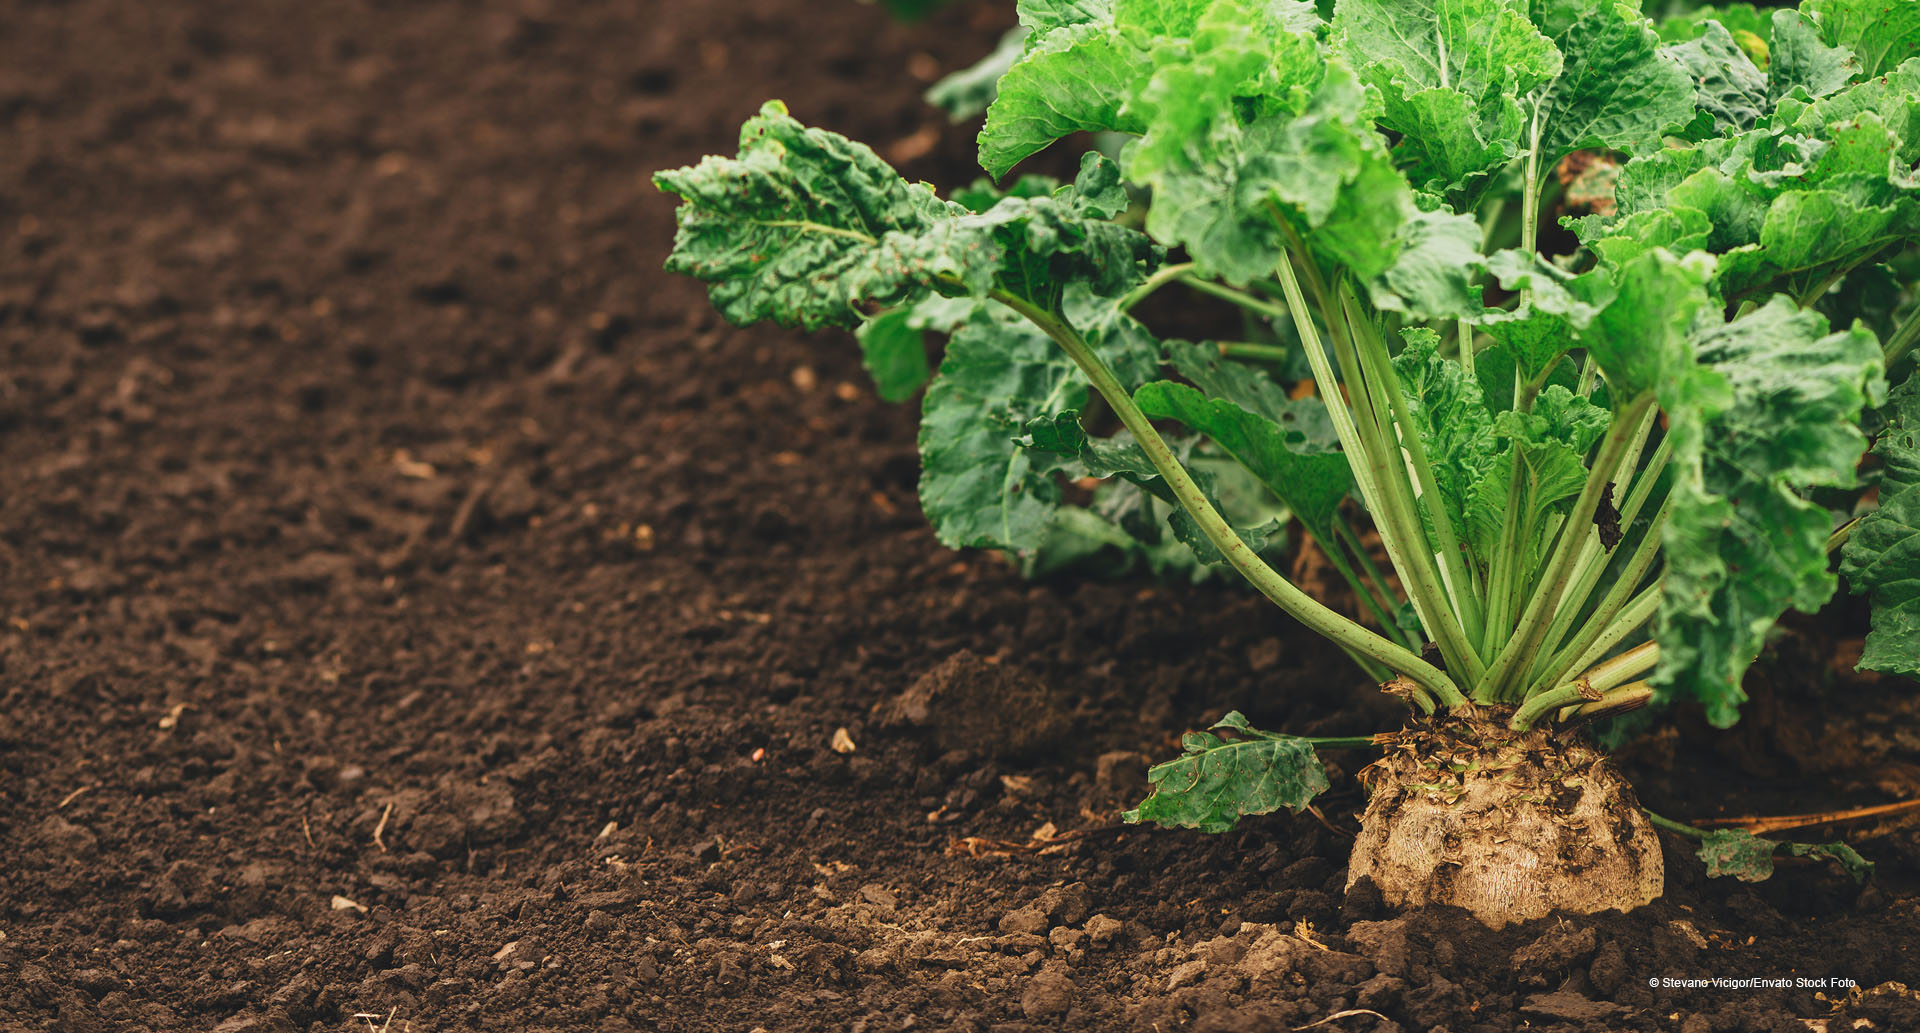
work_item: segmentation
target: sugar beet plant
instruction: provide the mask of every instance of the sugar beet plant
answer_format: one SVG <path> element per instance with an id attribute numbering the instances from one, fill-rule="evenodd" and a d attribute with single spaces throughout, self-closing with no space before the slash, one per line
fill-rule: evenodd
<path id="1" fill-rule="evenodd" d="M 1736 718 L 1743 674 L 1786 609 L 1816 610 L 1838 588 L 1831 557 L 1875 609 L 1863 666 L 1913 675 L 1920 663 L 1920 392 L 1889 387 L 1918 338 L 1909 250 L 1920 223 L 1920 5 L 1880 0 L 1808 0 L 1799 11 L 1699 10 L 1659 24 L 1618 0 L 1337 0 L 1330 15 L 1300 0 L 1022 0 L 1025 43 L 1002 78 L 979 139 L 980 162 L 995 178 L 1070 133 L 1125 134 L 1117 162 L 1090 152 L 1070 185 L 1025 176 L 1002 190 L 984 182 L 946 199 L 905 180 L 867 148 L 767 105 L 742 128 L 740 152 L 656 177 L 683 200 L 671 269 L 701 278 L 731 321 L 854 327 L 883 397 L 904 399 L 923 385 L 921 503 L 946 545 L 1001 549 L 1032 564 L 1116 554 L 1156 568 L 1220 564 L 1347 653 L 1416 713 L 1407 730 L 1383 735 L 1350 878 L 1371 877 L 1391 902 L 1461 904 L 1490 922 L 1643 904 L 1662 890 L 1661 856 L 1649 821 L 1601 753 L 1566 726 L 1659 700 L 1696 701 L 1720 725 Z M 1328 783 L 1311 740 L 1258 731 L 1234 713 L 1149 774 L 1154 792 L 1129 818 L 1219 831 L 1247 814 L 1302 807 Z M 1158 337 L 1130 312 L 1168 287 L 1240 305 L 1263 340 L 1196 343 Z M 1285 516 L 1346 584 L 1326 601 L 1309 596 L 1266 561 Z M 1717 869 L 1755 877 L 1773 844 L 1716 837 L 1703 853 Z M 950 335 L 930 378 L 923 333 Z"/>

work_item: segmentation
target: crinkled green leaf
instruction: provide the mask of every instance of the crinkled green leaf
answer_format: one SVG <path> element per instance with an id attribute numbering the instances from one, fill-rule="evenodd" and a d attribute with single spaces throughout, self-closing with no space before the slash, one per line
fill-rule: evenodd
<path id="1" fill-rule="evenodd" d="M 997 97 L 999 81 L 1027 50 L 1028 30 L 1022 26 L 1009 31 L 989 54 L 968 68 L 946 75 L 927 90 L 924 100 L 946 112 L 952 122 L 960 122 L 985 112 Z"/>
<path id="2" fill-rule="evenodd" d="M 1317 397 L 1294 399 L 1262 369 L 1221 356 L 1217 349 L 1178 340 L 1165 343 L 1167 361 L 1184 377 L 1195 384 L 1207 397 L 1229 401 L 1252 413 L 1268 418 L 1282 428 L 1289 448 L 1305 453 L 1336 452 L 1341 448 L 1325 403 Z"/>
<path id="3" fill-rule="evenodd" d="M 1489 175 L 1506 166 L 1524 147 L 1526 117 L 1519 100 L 1560 72 L 1560 52 L 1530 23 L 1520 0 L 1339 0 L 1331 29 L 1335 48 L 1384 97 L 1383 125 L 1402 136 L 1395 150 L 1414 185 L 1448 195 L 1462 210 L 1468 209 Z"/>
<path id="4" fill-rule="evenodd" d="M 1153 69 L 1149 53 L 1108 23 L 1091 22 L 1058 28 L 1030 42 L 1025 53 L 1002 77 L 978 140 L 980 165 L 997 179 L 1020 161 L 1062 137 L 1078 131 L 1119 131 L 1137 134 L 1145 129 L 1140 119 L 1123 113 L 1123 106 Z"/>
<path id="5" fill-rule="evenodd" d="M 1920 55 L 1920 5 L 1900 0 L 1805 0 L 1800 9 L 1819 20 L 1823 37 L 1830 44 L 1846 47 L 1857 56 L 1863 75 L 1879 76 Z"/>
<path id="6" fill-rule="evenodd" d="M 1051 301 L 1067 283 L 1082 282 L 1099 292 L 1116 293 L 1138 281 L 1157 254 L 1144 236 L 1107 221 L 1124 199 L 1115 165 L 1090 154 L 1074 187 L 1049 197 L 1005 197 L 982 213 L 939 199 L 926 187 L 910 185 L 868 149 L 830 132 L 801 126 L 776 101 L 744 125 L 738 158 L 709 157 L 693 167 L 658 173 L 659 187 L 680 195 L 679 232 L 666 267 L 705 280 L 715 305 L 735 323 L 769 320 L 809 328 L 858 323 L 862 305 L 907 303 L 934 289 L 980 295 L 1001 287 L 1036 301 Z"/>
<path id="7" fill-rule="evenodd" d="M 707 281 L 713 303 L 729 320 L 742 325 L 765 320 L 812 329 L 827 325 L 852 325 L 860 318 L 857 302 L 904 300 L 914 294 L 914 283 L 875 267 L 876 243 L 891 234 L 914 236 L 930 232 L 952 220 L 956 211 L 926 188 L 910 185 L 868 148 L 836 134 L 800 125 L 779 102 L 770 102 L 742 127 L 739 158 L 708 157 L 696 166 L 657 173 L 654 183 L 684 199 L 678 211 L 679 230 L 666 268 Z"/>
<path id="8" fill-rule="evenodd" d="M 1697 252 L 1681 259 L 1657 249 L 1622 264 L 1609 277 L 1612 297 L 1579 332 L 1578 340 L 1598 366 L 1617 398 L 1630 399 L 1652 392 L 1661 392 L 1663 403 L 1689 385 L 1693 359 L 1690 338 L 1697 322 L 1713 305 L 1705 287 L 1715 269 L 1710 257 Z"/>
<path id="9" fill-rule="evenodd" d="M 1212 0 L 1115 0 L 1115 23 L 1123 27 L 1137 30 L 1148 37 L 1171 38 L 1191 38 L 1200 19 L 1210 5 Z"/>
<path id="10" fill-rule="evenodd" d="M 1860 73 L 1859 62 L 1848 48 L 1828 45 L 1821 40 L 1819 25 L 1802 12 L 1791 10 L 1774 11 L 1771 22 L 1771 63 L 1767 71 L 1769 110 L 1797 87 L 1810 99 L 1825 97 L 1846 87 Z"/>
<path id="11" fill-rule="evenodd" d="M 1551 369 L 1573 344 L 1573 329 L 1567 318 L 1529 305 L 1513 311 L 1495 314 L 1479 322 L 1478 329 L 1492 339 L 1497 347 L 1504 349 L 1525 380 L 1531 382 L 1538 380 Z M 1510 401 L 1498 408 L 1509 408 L 1512 389 L 1510 376 L 1501 395 Z"/>
<path id="12" fill-rule="evenodd" d="M 1607 0 L 1575 0 L 1557 5 L 1557 12 L 1570 19 L 1564 30 L 1546 29 L 1563 56 L 1561 74 L 1547 87 L 1541 111 L 1543 169 L 1551 169 L 1560 158 L 1578 149 L 1594 147 L 1637 154 L 1658 150 L 1667 131 L 1688 124 L 1695 114 L 1693 82 L 1674 60 L 1660 53 L 1660 40 L 1651 23 L 1630 6 Z"/>
<path id="13" fill-rule="evenodd" d="M 1897 159 L 1908 164 L 1920 158 L 1920 61 L 1912 61 L 1882 75 L 1869 78 L 1811 102 L 1795 97 L 1785 97 L 1779 103 L 1773 123 L 1782 131 L 1813 137 L 1831 136 L 1834 128 L 1854 124 L 1863 114 L 1872 113 L 1902 141 Z"/>
<path id="14" fill-rule="evenodd" d="M 1158 380 L 1141 386 L 1133 393 L 1136 402 L 1149 417 L 1175 419 L 1211 439 L 1258 478 L 1317 538 L 1330 539 L 1337 509 L 1353 486 L 1351 470 L 1343 453 L 1300 451 L 1301 435 L 1284 430 L 1280 424 L 1224 398 L 1209 398 L 1193 386 Z"/>
<path id="15" fill-rule="evenodd" d="M 862 323 L 856 332 L 864 363 L 875 383 L 877 393 L 884 401 L 899 402 L 909 397 L 930 379 L 931 372 L 926 355 L 925 330 L 948 333 L 965 323 L 976 303 L 972 300 L 931 296 L 912 305 L 887 310 Z"/>
<path id="16" fill-rule="evenodd" d="M 1753 126 L 1771 108 L 1768 76 L 1759 69 L 1721 23 L 1709 20 L 1697 38 L 1663 48 L 1661 52 L 1676 61 L 1693 80 L 1696 106 L 1711 118 L 1711 129 L 1719 135 L 1745 130 Z"/>
<path id="17" fill-rule="evenodd" d="M 1091 23 L 1111 23 L 1113 18 L 1113 0 L 1017 0 L 1016 7 L 1018 22 L 1036 36 L 1062 27 Z"/>
<path id="18" fill-rule="evenodd" d="M 1072 457 L 1080 462 L 1073 472 L 1103 479 L 1119 476 L 1170 499 L 1170 492 L 1158 483 L 1160 475 L 1142 449 L 1124 431 L 1110 439 L 1095 438 L 1087 434 L 1081 422 L 1081 412 L 1068 410 L 1061 413 L 1036 417 L 1025 424 L 1023 435 L 1015 439 L 1017 444 L 1029 449 Z"/>
<path id="19" fill-rule="evenodd" d="M 1574 227 L 1582 240 L 1611 262 L 1658 246 L 1679 252 L 1699 246 L 1718 252 L 1717 292 L 1731 301 L 1764 296 L 1775 291 L 1807 296 L 1879 251 L 1912 239 L 1920 228 L 1920 187 L 1909 166 L 1920 153 L 1920 61 L 1893 76 L 1856 85 L 1812 103 L 1798 90 L 1782 100 L 1773 116 L 1750 132 L 1683 150 L 1671 150 L 1630 163 L 1619 176 L 1617 217 L 1581 219 Z"/>
<path id="20" fill-rule="evenodd" d="M 1226 715 L 1207 732 L 1189 732 L 1183 738 L 1184 756 L 1149 769 L 1150 795 L 1138 807 L 1122 815 L 1129 824 L 1148 821 L 1168 827 L 1192 828 L 1207 832 L 1224 832 L 1233 828 L 1242 817 L 1270 813 L 1284 808 L 1296 814 L 1331 785 L 1311 743 L 1303 739 L 1255 730 L 1237 710 Z"/>
<path id="21" fill-rule="evenodd" d="M 1708 877 L 1730 877 L 1747 882 L 1766 881 L 1774 872 L 1773 856 L 1783 849 L 1791 856 L 1822 858 L 1835 861 L 1857 882 L 1864 882 L 1872 873 L 1875 866 L 1843 841 L 1819 844 L 1785 843 L 1757 836 L 1740 829 L 1718 829 L 1710 832 L 1702 839 L 1696 855 L 1706 864 Z"/>
<path id="22" fill-rule="evenodd" d="M 1089 387 L 1070 359 L 1045 335 L 1028 325 L 983 308 L 951 337 L 938 374 L 924 395 L 919 439 L 922 467 L 919 490 L 922 507 L 940 541 L 950 547 L 992 547 L 1027 553 L 1041 545 L 1061 496 L 1051 456 L 1036 457 L 1012 438 L 1034 419 L 1083 408 Z"/>
<path id="23" fill-rule="evenodd" d="M 1185 508 L 1175 507 L 1168 513 L 1168 524 L 1176 539 L 1190 550 L 1198 562 L 1207 566 L 1226 566 L 1228 561 Z M 1265 551 L 1274 540 L 1281 537 L 1283 530 L 1275 519 L 1255 524 L 1231 524 L 1232 529 L 1240 540 L 1256 554 Z M 1195 471 L 1194 477 L 1206 490 L 1210 497 L 1214 494 L 1208 480 Z"/>
<path id="24" fill-rule="evenodd" d="M 1672 510 L 1663 541 L 1668 570 L 1654 636 L 1663 651 L 1654 684 L 1663 697 L 1698 700 L 1716 726 L 1736 721 L 1743 673 L 1786 608 L 1814 612 L 1834 593 L 1826 546 L 1833 525 L 1826 509 L 1802 497 L 1808 488 L 1850 486 L 1866 441 L 1858 427 L 1861 411 L 1884 392 L 1878 342 L 1865 330 L 1828 334 L 1825 319 L 1781 296 L 1743 318 L 1705 331 L 1696 339 L 1697 370 L 1674 372 L 1675 381 L 1718 382 L 1660 392 L 1674 443 Z"/>
<path id="25" fill-rule="evenodd" d="M 1061 497 L 1059 476 L 1078 477 L 1087 472 L 1077 459 L 1023 445 L 1019 440 L 1037 421 L 1065 415 L 1069 421 L 1084 407 L 1089 386 L 1071 360 L 1042 332 L 998 306 L 978 308 L 950 340 L 940 370 L 923 397 L 919 442 L 922 463 L 920 503 L 940 540 L 951 547 L 994 547 L 1027 554 L 1042 543 Z M 1136 383 L 1157 368 L 1156 346 L 1140 325 L 1079 285 L 1065 294 L 1063 311 L 1125 383 Z"/>
<path id="26" fill-rule="evenodd" d="M 1774 868 L 1772 857 L 1780 844 L 1737 829 L 1719 829 L 1710 832 L 1701 841 L 1696 855 L 1706 864 L 1708 877 L 1732 877 L 1745 882 L 1763 881 L 1771 877 Z"/>
<path id="27" fill-rule="evenodd" d="M 1481 288 L 1472 283 L 1486 262 L 1480 251 L 1481 231 L 1478 222 L 1470 216 L 1445 211 L 1415 213 L 1403 223 L 1396 237 L 1396 255 L 1386 270 L 1369 285 L 1369 297 L 1377 308 L 1428 318 L 1462 318 L 1482 313 Z"/>
<path id="28" fill-rule="evenodd" d="M 1495 433 L 1518 448 L 1529 479 L 1528 505 L 1535 510 L 1566 510 L 1581 490 L 1587 476 L 1585 458 L 1611 424 L 1609 413 L 1579 394 L 1555 384 L 1541 391 L 1530 412 L 1509 411 L 1500 414 L 1495 422 Z"/>
<path id="29" fill-rule="evenodd" d="M 1891 394 L 1887 426 L 1874 450 L 1884 464 L 1878 509 L 1866 516 L 1853 531 L 1843 551 L 1842 570 L 1854 592 L 1872 592 L 1872 626 L 1860 664 L 1861 668 L 1920 677 L 1920 379 L 1910 379 Z"/>
<path id="30" fill-rule="evenodd" d="M 1325 62 L 1313 37 L 1286 29 L 1250 0 L 1216 0 L 1182 59 L 1163 62 L 1127 110 L 1146 120 L 1146 133 L 1121 155 L 1128 178 L 1155 191 L 1146 229 L 1161 242 L 1183 245 L 1206 269 L 1238 284 L 1273 272 L 1285 240 L 1270 211 L 1275 201 L 1299 206 L 1310 226 L 1326 223 L 1338 204 L 1343 186 L 1357 178 L 1373 130 L 1361 124 L 1366 116 L 1366 95 L 1349 70 Z M 1382 250 L 1397 221 L 1370 245 Z M 1384 144 L 1375 139 L 1372 152 L 1385 163 Z"/>
<path id="31" fill-rule="evenodd" d="M 1847 843 L 1837 841 L 1822 844 L 1784 843 L 1786 851 L 1793 856 L 1820 858 L 1835 861 L 1857 882 L 1863 883 L 1873 874 L 1875 863 L 1867 860 Z"/>
<path id="32" fill-rule="evenodd" d="M 894 233 L 882 238 L 869 264 L 882 280 L 960 285 L 977 298 L 998 287 L 1045 306 L 1067 283 L 1083 284 L 1099 295 L 1118 295 L 1142 277 L 1142 268 L 1159 257 L 1145 236 L 1107 220 L 1126 204 L 1116 165 L 1096 153 L 1085 154 L 1074 186 L 1049 197 L 1005 197 L 983 213 L 961 212 L 916 234 Z"/>
<path id="33" fill-rule="evenodd" d="M 1438 336 L 1431 329 L 1420 328 L 1403 331 L 1407 346 L 1393 360 L 1393 367 L 1408 402 L 1409 414 L 1420 436 L 1447 516 L 1455 528 L 1465 528 L 1475 487 L 1488 476 L 1498 450 L 1492 418 L 1484 402 L 1479 383 L 1455 361 L 1438 355 Z"/>

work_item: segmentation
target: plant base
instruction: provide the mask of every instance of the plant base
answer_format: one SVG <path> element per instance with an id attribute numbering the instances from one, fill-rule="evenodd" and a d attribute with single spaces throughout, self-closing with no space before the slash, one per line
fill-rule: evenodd
<path id="1" fill-rule="evenodd" d="M 1352 855 L 1347 885 L 1371 877 L 1388 905 L 1449 905 L 1462 907 L 1493 928 L 1546 916 L 1554 910 L 1588 914 L 1614 909 L 1627 911 L 1655 900 L 1663 890 L 1664 866 L 1657 837 L 1630 787 L 1598 749 L 1573 737 L 1554 737 L 1543 731 L 1516 732 L 1485 714 L 1450 715 L 1397 735 L 1383 758 L 1360 773 L 1372 793 Z"/>

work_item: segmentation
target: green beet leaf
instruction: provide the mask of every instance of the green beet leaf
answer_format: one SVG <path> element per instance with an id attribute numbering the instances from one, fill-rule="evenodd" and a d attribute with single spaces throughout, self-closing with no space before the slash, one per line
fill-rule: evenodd
<path id="1" fill-rule="evenodd" d="M 1195 384 L 1208 398 L 1225 400 L 1276 423 L 1283 431 L 1289 449 L 1305 453 L 1338 452 L 1340 445 L 1325 404 L 1317 397 L 1294 399 L 1262 369 L 1222 356 L 1217 349 L 1182 341 L 1172 341 L 1165 344 L 1166 359 L 1180 375 Z"/>
<path id="2" fill-rule="evenodd" d="M 1207 732 L 1189 732 L 1183 738 L 1184 756 L 1149 769 L 1150 795 L 1136 808 L 1122 815 L 1129 824 L 1150 821 L 1163 826 L 1222 832 L 1232 829 L 1243 816 L 1267 814 L 1284 808 L 1297 814 L 1331 784 L 1311 744 L 1305 739 L 1255 730 L 1238 711 L 1230 712 Z"/>
<path id="3" fill-rule="evenodd" d="M 1717 21 L 1708 21 L 1698 38 L 1663 48 L 1662 52 L 1677 62 L 1694 81 L 1696 105 L 1709 120 L 1707 128 L 1714 136 L 1750 129 L 1770 107 L 1768 75 L 1758 68 L 1725 27 Z"/>
<path id="4" fill-rule="evenodd" d="M 884 401 L 897 402 L 906 400 L 930 379 L 931 371 L 927 360 L 925 335 L 927 331 L 950 333 L 966 322 L 975 306 L 972 300 L 930 296 L 911 305 L 884 311 L 862 323 L 856 330 L 864 364 L 874 381 L 877 393 Z"/>
<path id="5" fill-rule="evenodd" d="M 1706 864 L 1708 877 L 1730 877 L 1747 882 L 1766 881 L 1774 872 L 1773 855 L 1783 850 L 1791 856 L 1811 857 L 1834 861 L 1857 882 L 1864 882 L 1876 867 L 1843 841 L 1819 844 L 1785 843 L 1757 836 L 1739 829 L 1718 829 L 1705 834 L 1696 854 Z"/>
<path id="6" fill-rule="evenodd" d="M 955 210 L 926 188 L 910 185 L 867 147 L 830 132 L 803 127 L 775 100 L 742 126 L 739 158 L 708 157 L 697 166 L 657 173 L 654 183 L 684 200 L 678 212 L 679 230 L 666 268 L 707 281 L 713 303 L 729 320 L 743 325 L 765 320 L 812 329 L 858 322 L 858 303 L 911 298 L 915 286 L 906 277 L 884 274 L 874 266 L 875 245 L 883 236 L 925 234 L 955 218 Z"/>
<path id="7" fill-rule="evenodd" d="M 1842 90 L 1860 74 L 1859 61 L 1848 48 L 1828 45 L 1822 41 L 1818 24 L 1800 11 L 1780 10 L 1774 12 L 1771 21 L 1771 63 L 1768 69 L 1768 108 L 1772 109 L 1797 88 L 1809 99 L 1821 98 Z"/>
<path id="8" fill-rule="evenodd" d="M 1012 438 L 1034 420 L 1084 408 L 1088 386 L 1076 367 L 1045 335 L 1023 323 L 982 309 L 952 336 L 938 374 L 923 398 L 919 442 L 922 464 L 919 492 L 923 509 L 940 541 L 950 547 L 991 547 L 1026 553 L 1040 546 L 1061 498 L 1054 456 L 1020 447 Z"/>
<path id="9" fill-rule="evenodd" d="M 1662 696 L 1699 701 L 1714 724 L 1726 727 L 1737 718 L 1742 676 L 1784 610 L 1816 611 L 1832 594 L 1837 584 L 1828 567 L 1827 542 L 1833 524 L 1826 510 L 1803 497 L 1809 487 L 1850 487 L 1866 441 L 1858 426 L 1862 410 L 1883 394 L 1879 343 L 1864 329 L 1828 334 L 1825 318 L 1779 297 L 1747 316 L 1700 334 L 1695 345 L 1699 366 L 1692 379 L 1721 381 L 1707 389 L 1662 391 L 1674 441 L 1673 509 L 1662 545 L 1669 567 L 1655 631 L 1662 661 L 1653 683 Z"/>
<path id="10" fill-rule="evenodd" d="M 1823 37 L 1828 44 L 1846 47 L 1857 56 L 1862 74 L 1869 76 L 1881 75 L 1920 55 L 1920 5 L 1896 0 L 1804 0 L 1802 10 L 1818 19 Z"/>
<path id="11" fill-rule="evenodd" d="M 1257 477 L 1320 540 L 1330 539 L 1339 504 L 1353 488 L 1352 472 L 1343 453 L 1298 451 L 1299 434 L 1290 434 L 1277 422 L 1223 398 L 1208 398 L 1194 387 L 1160 380 L 1137 388 L 1133 399 L 1149 417 L 1175 419 L 1212 440 Z"/>
<path id="12" fill-rule="evenodd" d="M 981 297 L 997 288 L 1050 305 L 1067 282 L 1084 282 L 1099 293 L 1114 294 L 1135 283 L 1159 256 L 1146 237 L 1108 221 L 1126 202 L 1115 165 L 1089 154 L 1074 185 L 1048 197 L 1006 196 L 982 213 L 939 199 L 926 187 L 910 185 L 866 147 L 795 121 L 774 101 L 744 125 L 739 158 L 709 157 L 696 166 L 657 174 L 657 185 L 684 198 L 678 212 L 679 231 L 667 268 L 707 281 L 714 304 L 730 319 L 741 324 L 767 320 L 813 329 L 826 325 L 852 326 L 862 318 L 861 305 L 912 301 L 935 289 Z"/>
<path id="13" fill-rule="evenodd" d="M 1438 355 L 1439 338 L 1433 331 L 1423 328 L 1405 331 L 1406 348 L 1392 361 L 1433 472 L 1435 483 L 1453 528 L 1466 528 L 1470 544 L 1473 538 L 1469 516 L 1478 485 L 1489 478 L 1498 450 L 1493 421 L 1484 401 L 1480 384 L 1455 361 Z M 1506 504 L 1503 492 L 1499 506 Z M 1482 556 L 1489 550 L 1476 549 Z"/>
<path id="14" fill-rule="evenodd" d="M 1153 69 L 1149 54 L 1109 23 L 1087 22 L 1059 27 L 1030 42 L 1024 55 L 999 80 L 997 93 L 978 141 L 980 165 L 996 178 L 1057 139 L 1078 131 L 1118 131 L 1138 133 L 1144 128 L 1137 118 L 1123 114 L 1122 107 Z"/>
<path id="15" fill-rule="evenodd" d="M 1506 166 L 1525 146 L 1527 117 L 1519 100 L 1561 72 L 1561 54 L 1528 18 L 1520 0 L 1338 0 L 1331 29 L 1335 48 L 1382 95 L 1385 108 L 1380 124 L 1402 136 L 1396 153 L 1415 186 L 1447 195 L 1459 208 L 1468 209 L 1493 174 Z"/>
<path id="16" fill-rule="evenodd" d="M 1861 668 L 1920 677 L 1920 381 L 1910 379 L 1892 393 L 1888 425 L 1874 449 L 1884 464 L 1879 508 L 1862 519 L 1850 536 L 1843 552 L 1842 572 L 1855 592 L 1870 592 L 1873 607 L 1872 626 L 1860 664 Z"/>
<path id="17" fill-rule="evenodd" d="M 1765 881 L 1774 873 L 1773 856 L 1780 845 L 1777 841 L 1762 838 L 1738 829 L 1719 829 L 1710 832 L 1702 839 L 1696 855 L 1706 864 L 1708 877 L 1730 877 L 1747 882 Z"/>
<path id="18" fill-rule="evenodd" d="M 1113 15 L 1113 0 L 1017 0 L 1016 9 L 1019 24 L 1035 34 L 1042 34 L 1058 28 L 1090 23 L 1111 23 Z"/>
<path id="19" fill-rule="evenodd" d="M 1609 0 L 1554 0 L 1544 27 L 1563 57 L 1560 75 L 1547 87 L 1538 116 L 1543 176 L 1565 155 L 1583 148 L 1602 148 L 1636 155 L 1659 149 L 1666 133 L 1690 123 L 1695 116 L 1694 85 L 1680 65 L 1660 52 L 1660 39 L 1650 22 L 1631 7 Z"/>

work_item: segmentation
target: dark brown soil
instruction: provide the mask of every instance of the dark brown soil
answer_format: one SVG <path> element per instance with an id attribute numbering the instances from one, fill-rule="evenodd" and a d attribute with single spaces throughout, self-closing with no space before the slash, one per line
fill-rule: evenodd
<path id="1" fill-rule="evenodd" d="M 962 7 L 910 28 L 843 0 L 344 2 L 14 0 L 0 19 L 0 1029 L 131 1033 L 391 1030 L 1284 1030 L 1582 1029 L 1803 1030 L 1845 991 L 1648 988 L 1661 977 L 1836 978 L 1875 988 L 1920 972 L 1913 828 L 1855 829 L 1880 878 L 1866 889 L 1812 864 L 1756 886 L 1707 879 L 1683 842 L 1668 840 L 1669 896 L 1641 912 L 1486 931 L 1446 909 L 1393 917 L 1341 890 L 1362 754 L 1341 754 L 1326 818 L 1261 818 L 1228 835 L 1104 831 L 1039 854 L 993 843 L 1110 824 L 1181 729 L 1239 706 L 1261 725 L 1312 735 L 1392 728 L 1394 706 L 1256 599 L 1225 586 L 1027 585 L 991 556 L 945 553 L 923 528 L 914 496 L 913 412 L 875 401 L 845 337 L 724 326 L 693 283 L 660 274 L 672 216 L 647 174 L 732 147 L 735 125 L 773 95 L 804 119 L 875 142 L 910 174 L 950 185 L 972 177 L 968 139 L 916 99 L 925 80 L 980 55 L 1012 17 L 1004 5 Z M 1649 805 L 1678 817 L 1872 804 L 1915 794 L 1920 755 L 1911 687 L 1829 674 L 1856 615 L 1845 612 L 1791 634 L 1759 679 L 1750 722 L 1726 736 L 1689 722 L 1638 743 L 1623 757 Z M 1920 1006 L 1885 989 L 1840 1013 L 1898 1029 Z"/>

